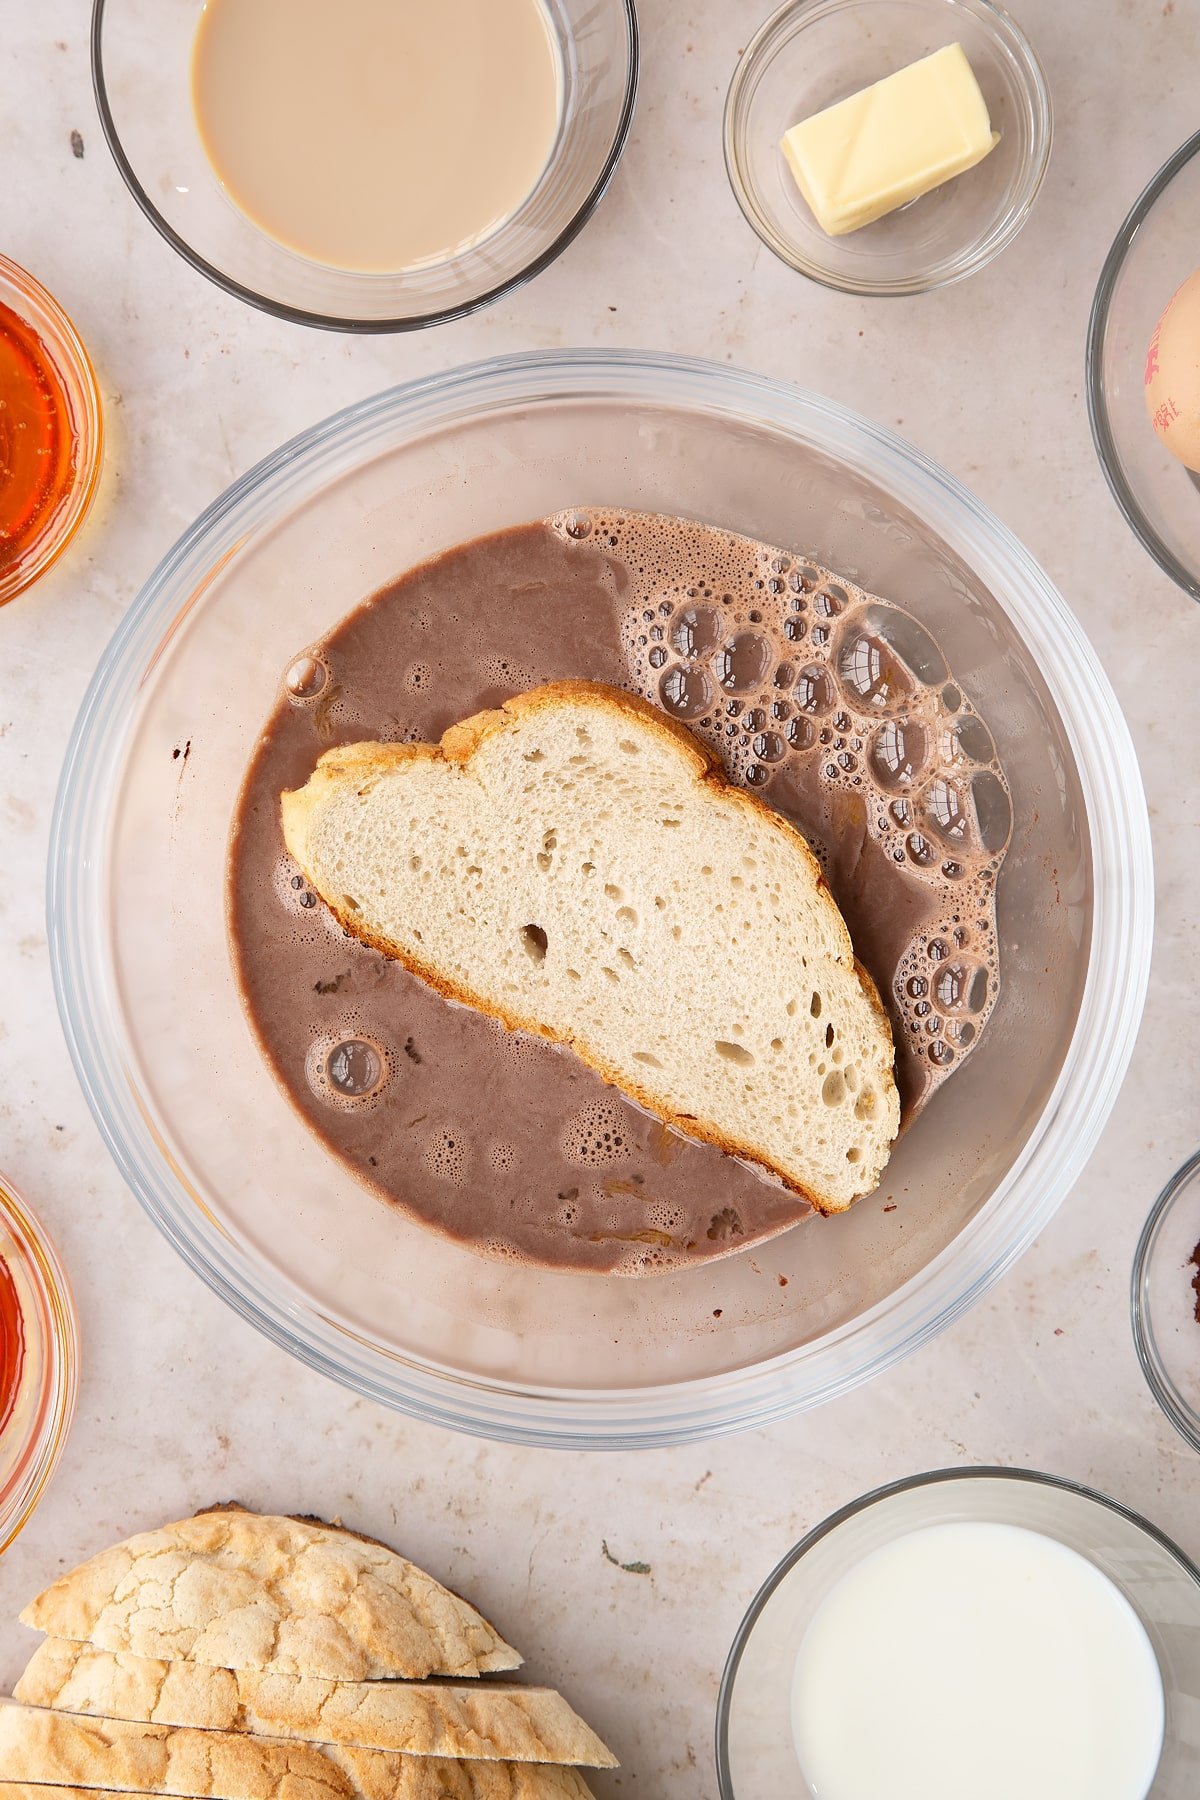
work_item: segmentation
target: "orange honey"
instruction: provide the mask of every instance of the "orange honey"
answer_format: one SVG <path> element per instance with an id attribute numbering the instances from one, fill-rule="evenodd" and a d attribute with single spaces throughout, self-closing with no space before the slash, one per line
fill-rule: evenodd
<path id="1" fill-rule="evenodd" d="M 65 503 L 75 483 L 79 437 L 69 392 L 48 349 L 33 327 L 0 301 L 0 580 L 53 525 L 57 512 Z M 0 1413 L 3 1417 L 3 1400 L 0 1394 Z"/>

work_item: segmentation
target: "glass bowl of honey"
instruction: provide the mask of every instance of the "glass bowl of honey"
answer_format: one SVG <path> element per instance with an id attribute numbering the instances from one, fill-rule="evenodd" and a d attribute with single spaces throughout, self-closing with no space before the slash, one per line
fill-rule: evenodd
<path id="1" fill-rule="evenodd" d="M 19 266 L 0 255 L 0 606 L 25 590 L 59 558 L 82 523 L 95 497 L 101 463 L 103 430 L 99 390 L 91 361 L 70 319 L 40 284 Z"/>
<path id="2" fill-rule="evenodd" d="M 0 1555 L 11 1544 L 37 1505 L 57 1465 L 74 1412 L 79 1355 L 77 1322 L 70 1287 L 55 1249 L 21 1199 L 0 1174 Z"/>

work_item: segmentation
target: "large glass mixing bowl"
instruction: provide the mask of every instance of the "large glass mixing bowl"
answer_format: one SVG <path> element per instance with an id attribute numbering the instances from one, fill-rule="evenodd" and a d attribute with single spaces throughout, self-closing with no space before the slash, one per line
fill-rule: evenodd
<path id="1" fill-rule="evenodd" d="M 284 446 L 218 498 L 169 553 L 129 611 L 93 679 L 68 751 L 51 838 L 49 928 L 59 1004 L 77 1070 L 103 1134 L 135 1194 L 184 1257 L 236 1310 L 293 1353 L 364 1394 L 443 1424 L 520 1442 L 594 1447 L 676 1442 L 761 1423 L 827 1400 L 891 1364 L 962 1312 L 1008 1267 L 1065 1196 L 1095 1143 L 1127 1066 L 1144 998 L 1153 917 L 1148 814 L 1126 725 L 1080 626 L 1026 552 L 964 489 L 907 445 L 830 402 L 757 375 L 648 353 L 520 355 L 419 380 L 352 407 Z M 222 889 L 231 810 L 244 768 L 292 655 L 399 570 L 474 535 L 586 502 L 685 514 L 800 550 L 909 608 L 930 627 L 993 732 L 1012 787 L 1016 826 L 999 887 L 1002 991 L 985 1038 L 897 1148 L 881 1191 L 839 1219 L 809 1219 L 781 1237 L 710 1264 L 638 1280 L 552 1272 L 488 1260 L 387 1208 L 323 1151 L 284 1098 L 255 1048 L 231 977 Z"/>

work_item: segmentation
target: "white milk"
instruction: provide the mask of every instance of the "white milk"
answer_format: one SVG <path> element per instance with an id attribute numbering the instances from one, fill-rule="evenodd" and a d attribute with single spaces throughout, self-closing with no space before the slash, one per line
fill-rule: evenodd
<path id="1" fill-rule="evenodd" d="M 952 1523 L 917 1530 L 868 1555 L 837 1583 L 817 1612 L 801 1644 L 792 1685 L 792 1724 L 797 1753 L 811 1790 L 822 1800 L 1141 1800 L 1153 1781 L 1163 1742 L 1164 1700 L 1158 1664 L 1144 1628 L 1128 1601 L 1092 1563 L 1056 1541 L 1024 1529 L 992 1523 Z"/>

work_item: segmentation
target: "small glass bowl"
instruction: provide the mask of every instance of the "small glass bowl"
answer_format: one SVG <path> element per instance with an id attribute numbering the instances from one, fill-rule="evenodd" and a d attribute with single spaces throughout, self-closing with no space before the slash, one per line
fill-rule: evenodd
<path id="1" fill-rule="evenodd" d="M 0 254 L 0 302 L 36 332 L 62 384 L 70 410 L 70 428 L 75 438 L 74 473 L 70 486 L 56 508 L 48 512 L 37 535 L 30 540 L 21 555 L 0 569 L 0 607 L 32 585 L 63 553 L 90 510 L 97 488 L 102 458 L 103 434 L 101 403 L 96 375 L 86 350 L 69 318 L 49 293 L 25 270 Z"/>
<path id="2" fill-rule="evenodd" d="M 721 1800 L 816 1799 L 802 1774 L 792 1742 L 791 1687 L 797 1652 L 815 1613 L 836 1582 L 866 1555 L 914 1530 L 950 1522 L 979 1521 L 1022 1527 L 1054 1539 L 1088 1559 L 1119 1589 L 1136 1612 L 1153 1646 L 1163 1683 L 1165 1714 L 1163 1750 L 1147 1800 L 1193 1800 L 1200 1788 L 1200 1571 L 1152 1523 L 1100 1493 L 1065 1479 L 1031 1471 L 980 1467 L 937 1471 L 878 1488 L 831 1515 L 791 1550 L 763 1585 L 740 1626 L 723 1675 L 717 1711 L 716 1756 Z"/>
<path id="3" fill-rule="evenodd" d="M 102 126 L 117 166 L 138 205 L 171 246 L 198 271 L 241 300 L 290 322 L 349 332 L 390 332 L 420 328 L 463 316 L 501 297 L 548 266 L 578 234 L 608 185 L 627 139 L 637 87 L 638 37 L 634 0 L 545 0 L 561 54 L 563 98 L 559 132 L 548 163 L 535 189 L 511 217 L 484 239 L 450 259 L 395 273 L 365 273 L 329 267 L 301 256 L 265 234 L 228 200 L 204 151 L 190 99 L 191 53 L 202 0 L 164 6 L 161 0 L 93 0 L 91 47 L 93 83 Z"/>
<path id="4" fill-rule="evenodd" d="M 1200 1154 L 1198 1150 L 1178 1171 L 1157 1198 L 1143 1228 L 1134 1256 L 1131 1292 L 1133 1335 L 1141 1367 L 1155 1399 L 1181 1436 L 1200 1453 L 1200 1294 L 1191 1282 L 1200 1272 L 1190 1261 L 1200 1242 Z"/>
<path id="5" fill-rule="evenodd" d="M 742 211 L 763 242 L 792 268 L 825 286 L 861 295 L 898 296 L 922 293 L 957 282 L 981 269 L 1011 242 L 1026 221 L 1047 167 L 1052 139 L 1052 111 L 1045 75 L 1029 42 L 1008 14 L 988 0 L 789 0 L 760 28 L 738 63 L 725 106 L 724 136 L 727 173 Z M 787 165 L 779 143 L 790 126 L 954 41 L 962 44 L 983 93 L 999 142 L 980 165 L 868 226 L 834 239 L 819 228 Z"/>
<path id="6" fill-rule="evenodd" d="M 0 1555 L 12 1543 L 38 1503 L 57 1465 L 75 1409 L 79 1354 L 78 1327 L 69 1283 L 53 1246 L 17 1194 L 0 1175 L 0 1262 L 6 1269 L 16 1295 L 23 1345 L 14 1401 L 0 1433 Z"/>
<path id="7" fill-rule="evenodd" d="M 1147 349 L 1157 321 L 1176 290 L 1200 263 L 1200 140 L 1198 131 L 1177 150 L 1136 200 L 1117 235 L 1103 267 L 1092 306 L 1087 343 L 1088 408 L 1095 446 L 1108 484 L 1131 529 L 1163 569 L 1191 597 L 1200 601 L 1200 477 L 1187 470 L 1165 447 L 1147 417 L 1144 395 Z"/>

